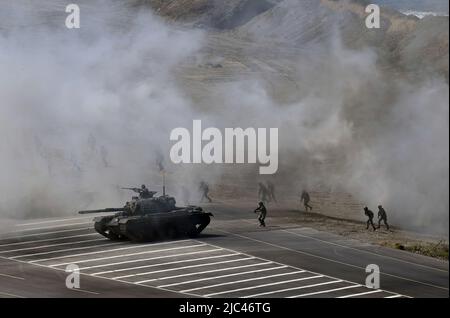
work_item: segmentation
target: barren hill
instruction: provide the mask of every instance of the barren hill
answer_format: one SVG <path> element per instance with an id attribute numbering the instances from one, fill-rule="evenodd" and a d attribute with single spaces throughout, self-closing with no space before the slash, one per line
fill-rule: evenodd
<path id="1" fill-rule="evenodd" d="M 346 1 L 332 0 L 231 0 L 227 1 L 211 0 L 132 0 L 133 5 L 151 6 L 158 14 L 172 21 L 207 29 L 212 33 L 216 32 L 225 33 L 234 39 L 248 41 L 265 40 L 282 44 L 287 47 L 300 47 L 312 42 L 317 43 L 331 37 L 340 36 L 344 44 L 351 48 L 360 49 L 366 47 L 375 49 L 387 68 L 398 67 L 395 71 L 438 72 L 442 75 L 448 77 L 448 17 L 428 17 L 422 20 L 412 16 L 406 16 L 383 5 L 381 30 L 366 29 L 364 22 L 366 14 L 364 10 L 367 1 L 361 0 Z M 379 1 L 394 6 L 391 2 Z"/>

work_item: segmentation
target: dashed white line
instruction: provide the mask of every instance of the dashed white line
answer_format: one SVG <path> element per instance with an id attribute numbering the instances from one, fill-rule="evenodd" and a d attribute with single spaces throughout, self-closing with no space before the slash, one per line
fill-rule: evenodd
<path id="1" fill-rule="evenodd" d="M 180 263 L 197 261 L 210 259 L 227 257 L 239 255 L 239 253 L 235 253 L 233 254 L 229 254 L 213 256 L 183 260 L 170 262 L 153 264 L 127 268 L 115 270 L 94 273 L 90 274 L 94 276 L 110 273 L 114 273 L 118 272 L 127 271 L 138 269 L 168 265 Z"/>
<path id="2" fill-rule="evenodd" d="M 328 290 L 321 291 L 308 293 L 299 295 L 291 296 L 287 298 L 298 298 L 303 297 L 320 294 L 343 290 L 348 289 L 359 287 L 363 286 L 358 284 L 356 285 L 352 285 L 339 288 L 332 289 Z"/>
<path id="3" fill-rule="evenodd" d="M 365 295 L 377 293 L 382 292 L 384 291 L 377 289 L 379 290 L 374 290 L 360 293 L 347 295 L 338 297 L 336 298 L 348 298 L 360 296 Z"/>
<path id="4" fill-rule="evenodd" d="M 247 295 L 240 298 L 250 298 L 257 297 L 265 295 L 280 293 L 295 290 L 309 288 L 325 285 L 343 282 L 342 280 L 333 280 L 331 281 L 330 281 L 319 283 L 301 286 L 300 286 L 289 288 L 267 292 L 259 293 L 260 294 Z M 308 277 L 303 280 L 305 280 L 318 278 L 325 277 L 322 275 L 318 275 L 316 276 Z M 290 298 L 292 297 L 288 297 L 286 298 Z"/>
<path id="5" fill-rule="evenodd" d="M 202 281 L 219 279 L 229 277 L 242 275 L 261 272 L 274 270 L 287 268 L 289 266 L 285 265 L 281 266 L 263 269 L 244 272 L 229 274 L 211 277 L 209 277 L 193 280 L 181 282 L 157 286 L 163 288 L 180 285 L 194 283 Z"/>
<path id="6" fill-rule="evenodd" d="M 254 259 L 256 257 L 246 257 L 248 258 L 244 258 L 233 260 L 232 260 L 217 262 L 201 264 L 187 266 L 171 268 L 162 270 L 147 272 L 127 275 L 116 277 L 111 278 L 115 280 L 118 279 L 122 279 L 132 277 L 141 276 L 171 271 L 176 271 L 184 269 L 192 268 L 222 264 L 236 262 Z"/>
<path id="7" fill-rule="evenodd" d="M 236 281 L 232 281 L 218 284 L 204 286 L 185 290 L 180 291 L 183 292 L 181 293 L 195 291 L 203 289 L 207 289 L 217 287 L 233 284 L 237 284 L 251 281 L 260 280 L 277 277 L 291 275 L 302 273 L 306 272 L 304 271 L 296 271 L 292 272 L 277 274 L 266 276 L 259 277 L 241 280 Z"/>

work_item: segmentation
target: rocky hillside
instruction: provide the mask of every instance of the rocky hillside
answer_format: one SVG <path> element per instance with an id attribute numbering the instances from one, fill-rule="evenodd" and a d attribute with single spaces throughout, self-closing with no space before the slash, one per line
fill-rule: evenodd
<path id="1" fill-rule="evenodd" d="M 380 57 L 380 61 L 387 67 L 397 66 L 402 70 L 424 72 L 437 72 L 448 78 L 448 17 L 428 17 L 421 20 L 415 17 L 406 16 L 393 10 L 382 9 L 381 29 L 367 29 L 364 22 L 366 14 L 364 6 L 358 2 L 349 2 L 330 0 L 307 0 L 303 1 L 285 0 L 276 6 L 259 15 L 240 28 L 237 34 L 247 37 L 252 36 L 263 37 L 271 41 L 275 40 L 297 46 L 303 46 L 308 43 L 317 42 L 339 36 L 345 45 L 350 48 L 358 49 L 369 47 L 375 50 Z"/>
<path id="2" fill-rule="evenodd" d="M 395 72 L 414 72 L 421 76 L 423 72 L 440 74 L 448 79 L 448 29 L 448 17 L 428 17 L 421 19 L 411 16 L 406 16 L 393 9 L 399 7 L 388 1 L 378 1 L 383 4 L 381 30 L 367 29 L 364 22 L 366 15 L 365 10 L 366 0 L 343 1 L 339 0 L 216 0 L 132 0 L 131 3 L 136 6 L 150 6 L 160 15 L 172 21 L 207 29 L 213 32 L 225 32 L 234 39 L 240 39 L 246 41 L 264 41 L 275 42 L 288 47 L 300 47 L 310 43 L 319 42 L 339 35 L 343 43 L 350 48 L 358 49 L 369 47 L 375 50 L 380 58 L 380 63 Z M 419 6 L 411 2 L 411 6 Z M 406 3 L 402 5 L 407 9 Z"/>
<path id="3" fill-rule="evenodd" d="M 161 15 L 173 20 L 183 23 L 193 24 L 200 27 L 219 29 L 230 29 L 241 25 L 247 22 L 259 14 L 266 11 L 274 6 L 279 0 L 229 0 L 225 1 L 221 0 L 137 0 L 132 1 L 133 5 L 149 5 L 157 12 Z"/>

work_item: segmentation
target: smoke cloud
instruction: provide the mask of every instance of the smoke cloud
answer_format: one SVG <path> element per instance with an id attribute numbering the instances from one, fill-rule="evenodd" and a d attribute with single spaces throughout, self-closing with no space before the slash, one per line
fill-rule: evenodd
<path id="1" fill-rule="evenodd" d="M 236 53 L 212 47 L 214 40 L 198 29 L 182 29 L 145 10 L 132 9 L 117 5 L 110 6 L 90 4 L 88 18 L 84 18 L 79 33 L 51 23 L 35 12 L 23 10 L 19 5 L 10 5 L 8 16 L 17 23 L 0 26 L 0 132 L 3 137 L 0 143 L 1 194 L 0 215 L 34 216 L 72 213 L 78 208 L 121 205 L 129 194 L 120 191 L 120 186 L 134 186 L 143 183 L 161 186 L 160 167 L 163 163 L 174 194 L 182 194 L 203 179 L 218 184 L 231 175 L 238 187 L 257 183 L 257 166 L 174 166 L 168 162 L 170 130 L 177 127 L 191 127 L 193 119 L 201 119 L 205 126 L 224 127 L 279 127 L 279 172 L 273 178 L 286 195 L 296 195 L 301 188 L 313 189 L 326 185 L 326 189 L 347 191 L 375 210 L 378 204 L 385 206 L 394 222 L 411 228 L 448 233 L 448 126 L 448 81 L 435 73 L 412 79 L 381 68 L 379 52 L 370 46 L 352 50 L 344 45 L 345 40 L 337 27 L 346 16 L 334 16 L 331 24 L 337 26 L 326 35 L 304 43 L 300 49 L 288 47 L 284 56 L 281 47 L 267 41 L 267 28 L 253 28 L 254 24 L 244 25 L 249 41 Z M 195 78 L 200 66 L 211 60 L 225 68 L 208 70 L 214 74 L 202 81 Z M 293 12 L 312 2 L 283 1 L 275 12 Z M 311 21 L 307 15 L 292 16 L 297 31 L 303 36 Z M 244 72 L 227 68 L 240 57 L 251 59 Z M 230 72 L 232 80 L 209 81 L 215 73 Z M 264 65 L 254 72 L 249 65 Z M 283 19 L 283 28 L 289 28 L 288 20 Z M 325 13 L 318 7 L 317 16 Z"/>
<path id="2" fill-rule="evenodd" d="M 123 193 L 118 190 L 120 186 L 130 186 L 158 176 L 156 184 L 161 183 L 157 167 L 157 154 L 162 153 L 172 125 L 176 125 L 178 118 L 191 117 L 189 101 L 181 95 L 176 86 L 172 71 L 173 67 L 200 48 L 202 36 L 200 32 L 187 32 L 171 27 L 148 11 L 136 10 L 99 3 L 82 5 L 82 26 L 78 31 L 64 28 L 65 14 L 63 5 L 59 16 L 52 15 L 58 2 L 52 1 L 45 6 L 29 3 L 6 6 L 9 12 L 2 11 L 8 23 L 0 34 L 0 70 L 1 174 L 0 190 L 3 198 L 0 207 L 2 214 L 25 216 L 51 215 L 63 213 L 73 213 L 77 208 L 94 204 L 123 205 Z"/>

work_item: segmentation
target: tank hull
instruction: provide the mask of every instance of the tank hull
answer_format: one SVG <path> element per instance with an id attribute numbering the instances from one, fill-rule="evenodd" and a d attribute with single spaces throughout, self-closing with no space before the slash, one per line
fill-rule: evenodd
<path id="1" fill-rule="evenodd" d="M 112 240 L 128 239 L 134 241 L 146 241 L 158 239 L 184 237 L 196 237 L 207 227 L 210 222 L 211 213 L 200 211 L 194 211 L 191 209 L 178 209 L 171 211 L 158 213 L 154 213 L 136 216 L 125 216 L 121 215 L 98 217 L 94 219 L 94 226 L 96 231 L 102 235 Z"/>

